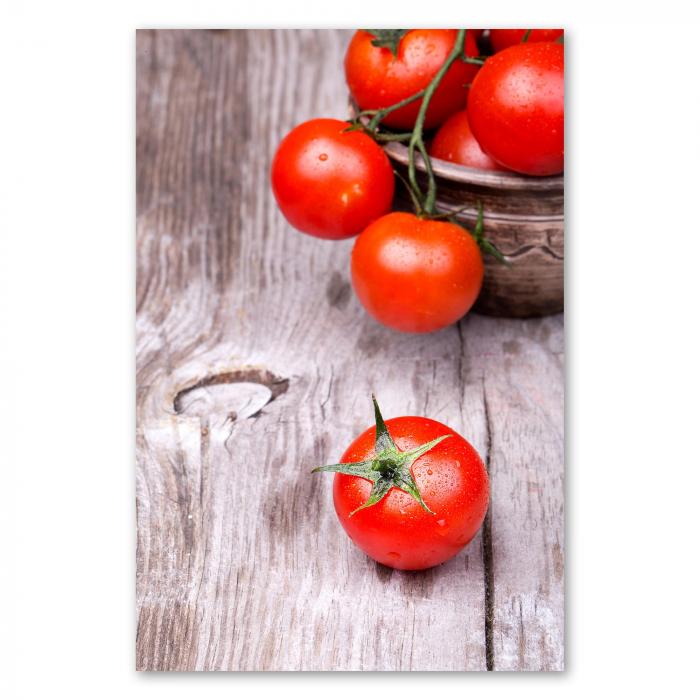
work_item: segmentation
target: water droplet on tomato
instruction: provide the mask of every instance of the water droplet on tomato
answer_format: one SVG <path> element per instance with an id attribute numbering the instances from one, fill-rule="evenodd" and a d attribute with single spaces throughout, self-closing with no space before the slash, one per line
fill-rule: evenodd
<path id="1" fill-rule="evenodd" d="M 432 470 L 428 469 L 427 472 L 428 475 L 432 475 L 433 474 Z"/>
<path id="2" fill-rule="evenodd" d="M 324 161 L 325 161 L 328 159 L 328 155 L 325 153 L 323 153 L 319 155 L 319 160 Z"/>

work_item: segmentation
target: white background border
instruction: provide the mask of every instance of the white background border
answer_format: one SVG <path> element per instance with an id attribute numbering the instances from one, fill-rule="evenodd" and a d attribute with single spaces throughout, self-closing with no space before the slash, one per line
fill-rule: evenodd
<path id="1" fill-rule="evenodd" d="M 229 697 L 267 687 L 274 693 L 351 696 L 377 684 L 379 692 L 410 697 L 449 690 L 498 697 L 573 697 L 649 690 L 677 696 L 695 667 L 698 645 L 698 432 L 698 222 L 700 134 L 698 24 L 682 10 L 688 3 L 580 3 L 576 10 L 559 2 L 383 4 L 355 0 L 341 13 L 326 2 L 137 2 L 68 2 L 6 2 L 0 20 L 0 339 L 2 377 L 0 434 L 3 615 L 0 636 L 4 698 L 154 698 Z M 134 672 L 134 452 L 133 319 L 134 293 L 134 29 L 151 26 L 564 26 L 567 31 L 567 672 L 563 674 L 342 674 L 138 674 Z"/>

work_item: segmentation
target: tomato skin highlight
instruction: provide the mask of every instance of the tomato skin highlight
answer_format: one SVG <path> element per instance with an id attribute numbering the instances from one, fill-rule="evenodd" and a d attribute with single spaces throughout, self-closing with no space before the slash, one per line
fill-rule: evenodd
<path id="1" fill-rule="evenodd" d="M 379 109 L 393 105 L 427 87 L 450 53 L 457 37 L 457 29 L 415 29 L 409 31 L 401 40 L 398 47 L 398 54 L 395 58 L 390 49 L 372 46 L 373 35 L 361 29 L 355 33 L 347 49 L 345 60 L 345 76 L 352 96 L 361 110 Z M 449 115 L 463 107 L 467 93 L 467 84 L 471 82 L 480 68 L 457 59 L 449 69 L 434 94 L 427 112 L 424 126 L 427 130 L 434 128 L 444 121 Z M 387 126 L 399 129 L 412 129 L 420 107 L 420 99 L 391 113 L 381 122 Z M 465 55 L 473 57 L 479 54 L 473 33 L 469 29 L 465 41 Z"/>
<path id="2" fill-rule="evenodd" d="M 438 130 L 433 139 L 429 149 L 429 155 L 436 158 L 452 162 L 469 167 L 485 170 L 501 171 L 505 169 L 483 151 L 473 134 L 469 125 L 467 111 L 463 110 L 450 116 Z"/>
<path id="3" fill-rule="evenodd" d="M 491 29 L 489 32 L 491 46 L 494 52 L 500 51 L 523 42 L 527 29 Z M 555 41 L 564 35 L 564 29 L 531 29 L 526 43 L 531 43 L 549 41 Z"/>
<path id="4" fill-rule="evenodd" d="M 473 538 L 482 524 L 489 503 L 489 479 L 483 462 L 474 448 L 464 438 L 442 423 L 423 417 L 405 416 L 387 420 L 386 425 L 400 450 L 406 451 L 443 435 L 451 436 L 417 459 L 411 470 L 424 499 L 434 513 L 428 513 L 408 494 L 394 487 L 379 503 L 349 516 L 352 512 L 366 501 L 371 489 L 371 482 L 360 477 L 337 473 L 334 478 L 333 495 L 336 513 L 343 528 L 357 546 L 373 559 L 387 566 L 404 570 L 419 570 L 438 565 L 457 555 Z M 369 459 L 374 453 L 374 426 L 356 438 L 343 455 L 341 462 L 346 463 Z"/>
<path id="5" fill-rule="evenodd" d="M 375 221 L 356 239 L 351 258 L 351 278 L 356 294 L 368 313 L 384 325 L 403 332 L 424 333 L 438 330 L 454 323 L 467 313 L 474 303 L 480 291 L 484 273 L 483 259 L 477 244 L 469 233 L 459 226 L 448 222 L 423 219 L 405 212 L 393 212 Z"/>
<path id="6" fill-rule="evenodd" d="M 564 166 L 564 49 L 561 44 L 550 42 L 531 43 L 527 42 L 506 49 L 488 58 L 472 84 L 468 100 L 468 117 L 471 128 L 482 149 L 496 161 L 505 167 L 527 175 L 546 176 L 562 173 Z"/>
<path id="7" fill-rule="evenodd" d="M 390 210 L 394 192 L 394 174 L 386 153 L 370 137 L 359 131 L 346 132 L 349 122 L 332 119 L 313 119 L 297 126 L 281 141 L 273 160 L 271 170 L 271 183 L 278 206 L 289 223 L 298 230 L 316 237 L 337 240 L 357 235 L 370 223 Z"/>

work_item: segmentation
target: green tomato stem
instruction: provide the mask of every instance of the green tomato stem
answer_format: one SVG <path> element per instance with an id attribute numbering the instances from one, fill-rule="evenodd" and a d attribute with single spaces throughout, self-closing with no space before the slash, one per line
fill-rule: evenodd
<path id="1" fill-rule="evenodd" d="M 457 60 L 469 60 L 463 55 L 467 30 L 459 29 L 452 49 L 446 60 L 426 88 L 390 106 L 375 110 L 364 110 L 358 113 L 354 123 L 379 142 L 408 142 L 408 186 L 412 201 L 416 204 L 416 215 L 421 216 L 435 216 L 435 204 L 437 189 L 434 174 L 423 136 L 425 119 L 432 97 L 452 64 Z M 389 114 L 420 99 L 421 103 L 412 132 L 395 134 L 378 131 L 379 125 Z M 416 150 L 420 153 L 425 165 L 428 181 L 428 188 L 425 196 L 418 184 L 416 170 Z M 365 127 L 361 121 L 363 117 L 370 117 L 369 121 Z"/>
<path id="2" fill-rule="evenodd" d="M 358 120 L 366 116 L 372 116 L 366 128 L 369 132 L 375 132 L 382 120 L 391 113 L 416 101 L 424 96 L 426 90 L 420 90 L 407 98 L 385 108 L 377 110 L 365 110 L 360 112 L 357 117 Z"/>
<path id="3" fill-rule="evenodd" d="M 464 52 L 466 29 L 460 29 L 453 47 L 447 59 L 426 88 L 416 120 L 409 144 L 409 182 L 419 195 L 422 202 L 422 211 L 416 213 L 430 216 L 435 214 L 436 185 L 430 159 L 427 153 L 423 136 L 425 118 L 432 98 L 445 75 L 453 63 L 461 57 Z M 417 183 L 416 173 L 415 154 L 416 148 L 420 152 L 426 167 L 428 179 L 428 191 L 424 199 Z"/>
<path id="4" fill-rule="evenodd" d="M 373 134 L 374 139 L 379 142 L 398 142 L 411 140 L 410 139 L 412 135 L 409 131 L 405 133 L 379 133 Z"/>
<path id="5" fill-rule="evenodd" d="M 446 219 L 458 225 L 462 226 L 455 216 L 463 210 L 451 211 L 438 214 L 436 210 L 436 202 L 437 188 L 431 160 L 428 153 L 424 138 L 424 125 L 427 112 L 432 98 L 448 70 L 457 59 L 466 63 L 480 66 L 485 63 L 485 58 L 464 56 L 467 29 L 459 29 L 452 49 L 446 60 L 426 88 L 390 106 L 375 110 L 364 110 L 358 113 L 350 129 L 362 129 L 378 142 L 408 142 L 408 182 L 395 170 L 397 176 L 407 188 L 417 216 L 438 219 Z M 412 131 L 403 133 L 379 132 L 379 125 L 387 115 L 418 100 L 422 100 L 416 120 Z M 479 213 L 475 229 L 472 235 L 483 252 L 491 254 L 500 262 L 509 264 L 504 256 L 483 234 L 483 209 L 479 202 Z M 416 163 L 416 150 L 420 155 L 425 165 L 428 185 L 425 197 L 417 181 Z M 362 117 L 370 117 L 366 126 L 362 122 Z M 527 40 L 530 31 L 528 29 L 523 41 Z"/>

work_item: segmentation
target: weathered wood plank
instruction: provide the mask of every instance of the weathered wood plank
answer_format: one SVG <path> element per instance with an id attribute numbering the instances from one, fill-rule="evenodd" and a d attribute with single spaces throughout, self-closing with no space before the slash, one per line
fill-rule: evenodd
<path id="1" fill-rule="evenodd" d="M 503 320 L 494 325 L 490 319 L 474 315 L 469 318 L 465 331 L 466 355 L 471 358 L 470 374 L 482 377 L 484 410 L 487 427 L 487 459 L 491 482 L 491 506 L 487 524 L 487 566 L 493 578 L 491 604 L 494 668 L 502 670 L 563 670 L 564 634 L 563 559 L 563 326 L 561 317 L 525 321 Z"/>
<path id="2" fill-rule="evenodd" d="M 561 667 L 562 595 L 561 317 L 525 323 L 474 317 L 433 336 L 400 337 L 367 318 L 348 285 L 348 256 L 353 242 L 326 243 L 292 232 L 277 211 L 268 184 L 268 164 L 280 137 L 297 122 L 316 115 L 342 115 L 347 102 L 342 77 L 342 58 L 348 32 L 324 31 L 138 31 L 137 38 L 137 665 L 138 669 L 220 670 L 405 670 L 552 669 Z M 419 412 L 450 424 L 489 457 L 494 500 L 485 568 L 480 536 L 455 560 L 425 573 L 400 573 L 374 564 L 353 546 L 337 524 L 331 500 L 331 479 L 307 475 L 312 465 L 338 458 L 347 442 L 371 422 L 370 391 L 377 391 L 386 416 Z"/>

